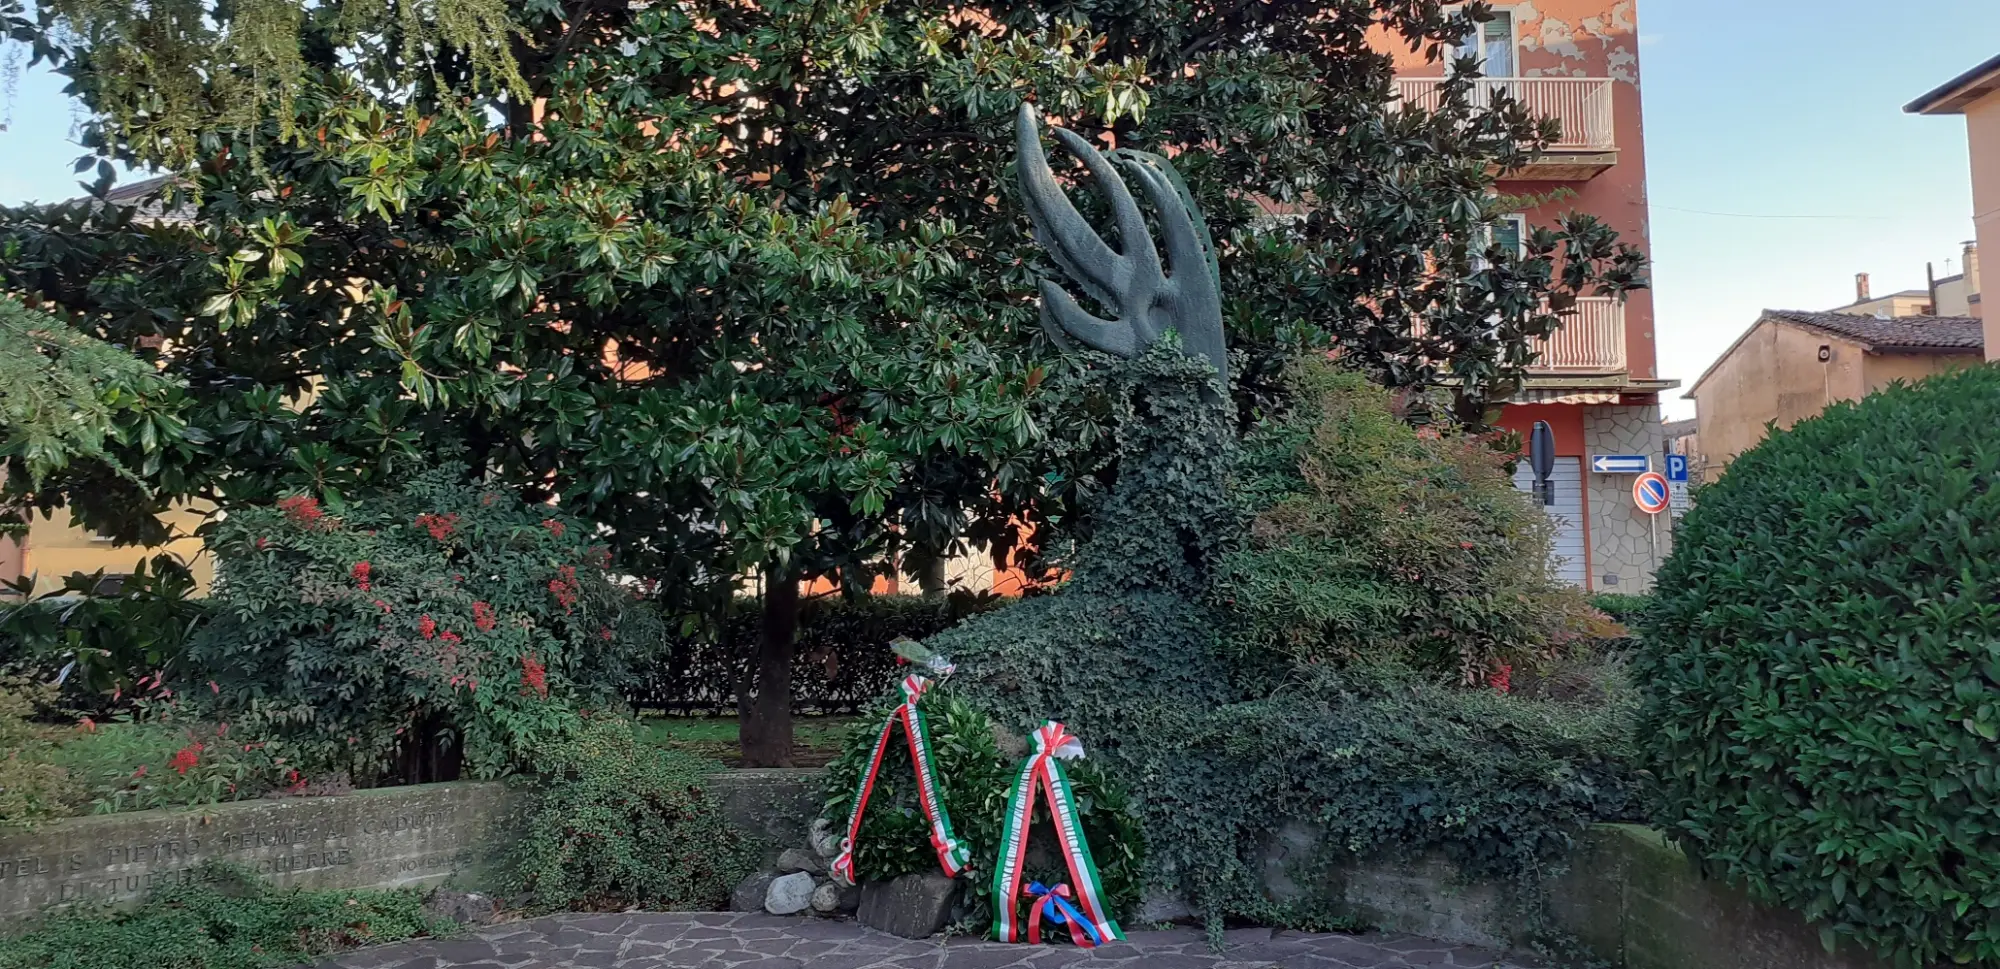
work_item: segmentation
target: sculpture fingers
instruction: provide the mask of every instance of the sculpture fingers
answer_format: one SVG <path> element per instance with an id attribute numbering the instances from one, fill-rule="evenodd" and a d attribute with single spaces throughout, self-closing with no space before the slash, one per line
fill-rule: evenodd
<path id="1" fill-rule="evenodd" d="M 1044 326 L 1060 344 L 1071 338 L 1091 348 L 1125 358 L 1136 357 L 1140 351 L 1134 329 L 1122 322 L 1102 320 L 1083 310 L 1069 293 L 1052 280 L 1041 280 L 1040 287 L 1043 299 L 1042 318 Z"/>
<path id="2" fill-rule="evenodd" d="M 1182 288 L 1209 283 L 1209 254 L 1205 242 L 1197 232 L 1187 206 L 1155 162 L 1140 157 L 1121 156 L 1119 160 L 1140 184 L 1141 188 L 1160 214 L 1161 232 L 1167 251 L 1167 266 Z M 1185 275 L 1198 272 L 1202 284 Z"/>
<path id="3" fill-rule="evenodd" d="M 1119 257 L 1079 213 L 1055 179 L 1043 149 L 1033 108 L 1024 102 L 1017 114 L 1018 171 L 1024 201 L 1039 242 L 1070 277 L 1094 298 L 1108 305 L 1113 305 Z"/>
<path id="4" fill-rule="evenodd" d="M 1128 263 L 1119 267 L 1121 282 L 1161 278 L 1161 263 L 1142 213 L 1115 166 L 1100 152 L 1083 138 L 1061 127 L 1052 127 L 1051 131 L 1066 150 L 1083 162 L 1091 174 L 1094 188 L 1110 202 L 1120 237 L 1122 252 Z"/>

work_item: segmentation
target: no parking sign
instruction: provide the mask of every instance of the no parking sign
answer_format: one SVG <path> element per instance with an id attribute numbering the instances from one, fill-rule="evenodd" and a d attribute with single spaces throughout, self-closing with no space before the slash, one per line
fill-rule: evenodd
<path id="1" fill-rule="evenodd" d="M 1635 480 L 1632 491 L 1634 501 L 1639 510 L 1650 515 L 1656 515 L 1667 509 L 1670 503 L 1670 490 L 1666 478 L 1659 473 L 1650 471 L 1638 476 Z"/>

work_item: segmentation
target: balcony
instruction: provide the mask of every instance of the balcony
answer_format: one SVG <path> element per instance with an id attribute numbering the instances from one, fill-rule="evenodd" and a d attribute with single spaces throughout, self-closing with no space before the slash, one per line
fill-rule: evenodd
<path id="1" fill-rule="evenodd" d="M 1560 375 L 1619 374 L 1627 371 L 1625 329 L 1625 303 L 1616 297 L 1584 297 L 1578 299 L 1575 313 L 1564 316 L 1562 326 L 1548 338 L 1534 341 L 1531 345 L 1538 355 L 1528 369 L 1531 375 L 1543 376 Z"/>
<path id="2" fill-rule="evenodd" d="M 1505 92 L 1537 116 L 1558 120 L 1562 135 L 1522 171 L 1507 173 L 1510 178 L 1525 180 L 1586 180 L 1616 164 L 1617 148 L 1612 79 L 1596 78 L 1544 77 L 1540 78 L 1484 78 L 1473 81 L 1472 102 L 1477 106 L 1489 105 L 1498 92 Z M 1442 77 L 1406 77 L 1395 79 L 1400 102 L 1435 110 L 1441 98 Z"/>

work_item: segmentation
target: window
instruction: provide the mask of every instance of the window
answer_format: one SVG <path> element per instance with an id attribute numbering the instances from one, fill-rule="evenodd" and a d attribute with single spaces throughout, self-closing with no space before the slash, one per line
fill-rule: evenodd
<path id="1" fill-rule="evenodd" d="M 1522 253 L 1527 230 L 1524 214 L 1515 213 L 1499 217 L 1495 224 L 1483 230 L 1483 235 L 1472 254 L 1471 264 L 1474 271 L 1485 269 L 1488 265 L 1484 254 L 1488 249 L 1496 246 L 1505 249 L 1511 249 L 1517 256 Z"/>
<path id="2" fill-rule="evenodd" d="M 1482 24 L 1468 23 L 1465 36 L 1453 50 L 1454 56 L 1472 55 L 1478 60 L 1482 73 L 1489 77 L 1510 78 L 1516 75 L 1517 64 L 1514 19 L 1511 9 L 1495 8 L 1493 19 Z"/>
<path id="3" fill-rule="evenodd" d="M 1510 249 L 1517 255 L 1521 254 L 1526 233 L 1525 216 L 1517 213 L 1504 216 L 1492 229 L 1492 243 L 1504 249 Z"/>

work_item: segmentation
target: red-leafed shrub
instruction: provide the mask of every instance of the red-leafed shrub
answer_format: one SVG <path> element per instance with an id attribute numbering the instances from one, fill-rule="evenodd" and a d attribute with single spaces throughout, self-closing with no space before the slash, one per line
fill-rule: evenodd
<path id="1" fill-rule="evenodd" d="M 443 467 L 395 489 L 336 508 L 298 495 L 275 508 L 233 508 L 210 543 L 219 560 L 214 619 L 189 650 L 192 666 L 219 683 L 219 715 L 276 739 L 311 768 L 348 771 L 359 781 L 387 777 L 410 781 L 496 775 L 512 769 L 537 742 L 554 736 L 582 710 L 614 703 L 635 652 L 659 643 L 659 628 L 649 612 L 602 569 L 602 556 L 592 554 L 588 527 L 547 528 L 548 509 L 466 484 L 461 469 Z"/>

